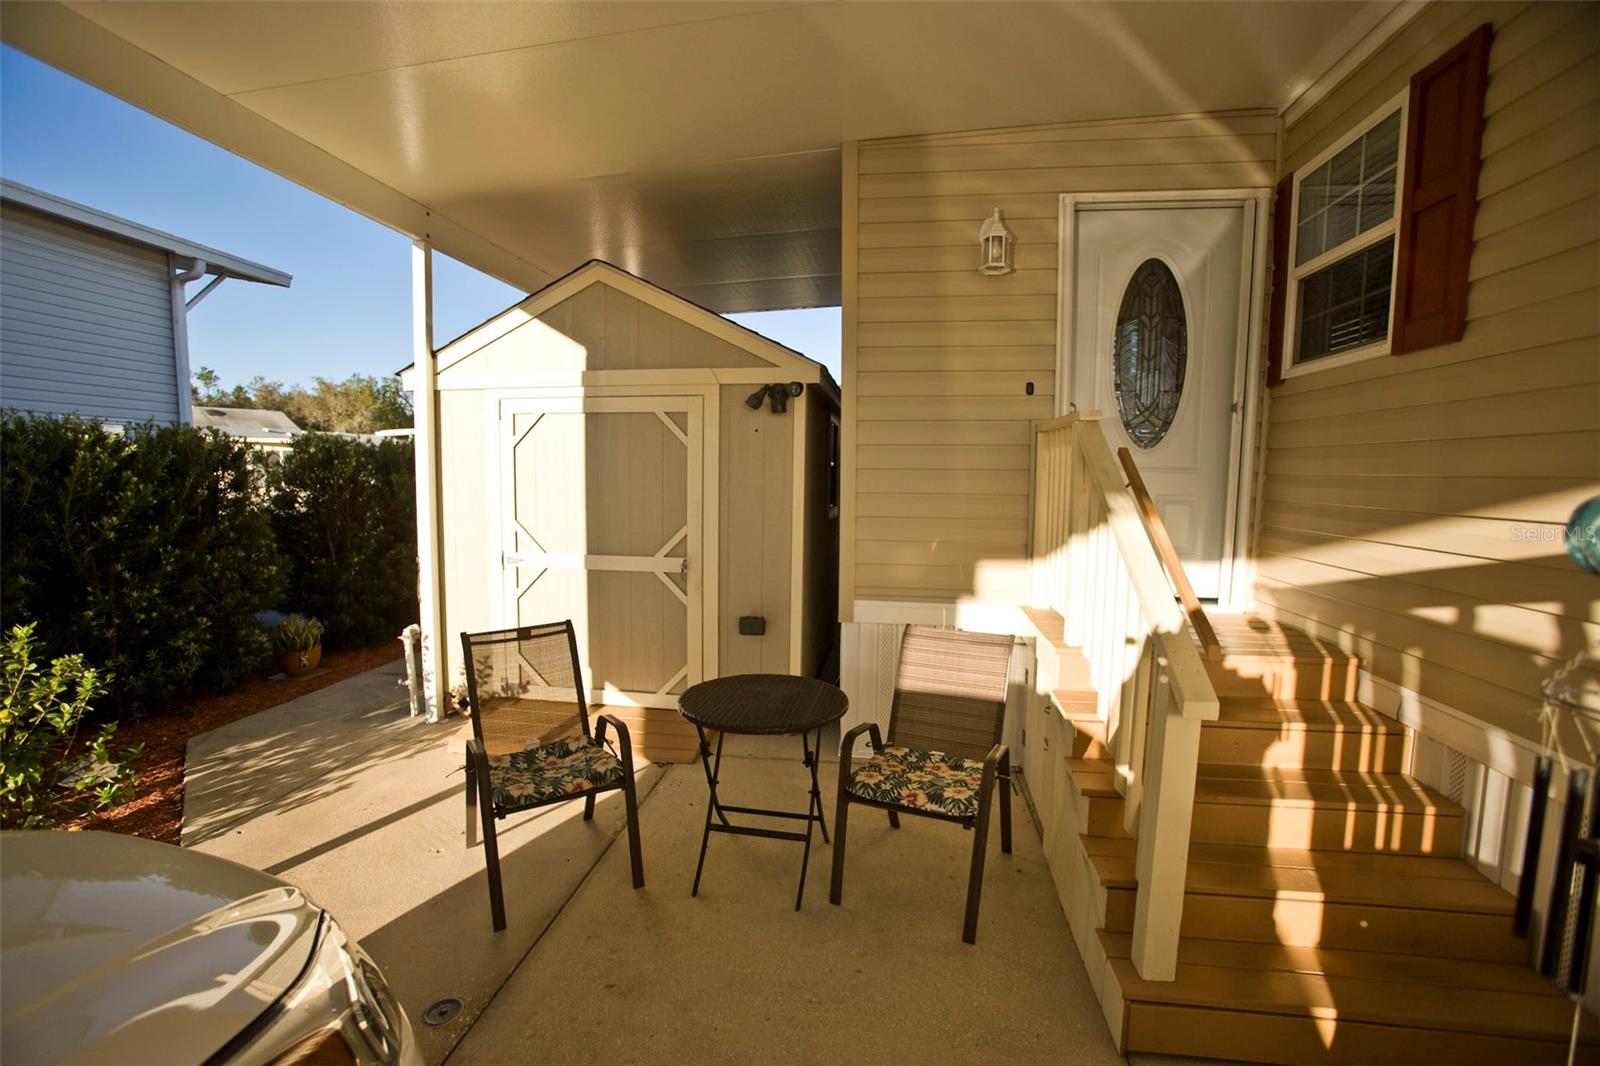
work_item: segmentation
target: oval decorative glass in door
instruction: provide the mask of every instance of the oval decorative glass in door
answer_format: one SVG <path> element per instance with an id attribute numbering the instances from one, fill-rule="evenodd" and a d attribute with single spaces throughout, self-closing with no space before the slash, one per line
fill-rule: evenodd
<path id="1" fill-rule="evenodd" d="M 1153 258 L 1142 263 L 1133 273 L 1120 303 L 1114 338 L 1113 361 L 1113 385 L 1121 422 L 1130 440 L 1143 450 L 1155 447 L 1168 432 L 1177 413 L 1186 377 L 1188 326 L 1182 294 L 1172 271 L 1164 262 Z"/>

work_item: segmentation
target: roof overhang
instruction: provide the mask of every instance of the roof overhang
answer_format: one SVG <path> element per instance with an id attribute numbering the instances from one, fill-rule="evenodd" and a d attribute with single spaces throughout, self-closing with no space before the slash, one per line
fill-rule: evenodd
<path id="1" fill-rule="evenodd" d="M 586 260 L 604 258 L 717 312 L 834 304 L 840 299 L 840 146 L 850 141 L 998 127 L 1284 106 L 1400 6 L 1393 1 L 1284 3 L 944 2 L 773 3 L 682 0 L 511 4 L 317 3 L 6 3 L 0 25 L 5 42 L 528 292 Z"/>
<path id="2" fill-rule="evenodd" d="M 199 260 L 205 264 L 205 274 L 283 287 L 291 286 L 292 275 L 234 255 L 18 183 L 0 180 L 0 200 L 137 244 L 167 252 L 182 259 Z"/>

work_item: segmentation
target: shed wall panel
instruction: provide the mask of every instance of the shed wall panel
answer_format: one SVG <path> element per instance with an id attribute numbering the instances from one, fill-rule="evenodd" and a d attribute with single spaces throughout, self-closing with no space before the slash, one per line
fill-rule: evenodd
<path id="1" fill-rule="evenodd" d="M 751 390 L 747 385 L 721 388 L 719 597 L 720 605 L 719 673 L 790 673 L 790 650 L 793 553 L 801 549 L 793 514 L 794 421 L 800 414 L 801 404 L 791 403 L 787 414 L 773 414 L 765 407 L 752 411 L 744 402 Z M 764 616 L 767 628 L 763 636 L 741 636 L 737 630 L 740 616 Z"/>
<path id="2" fill-rule="evenodd" d="M 0 209 L 0 405 L 46 414 L 77 413 L 93 419 L 127 422 L 180 420 L 168 255 L 138 246 L 9 204 Z"/>
<path id="3" fill-rule="evenodd" d="M 1600 58 L 1600 5 L 1445 4 L 1431 7 L 1286 132 L 1286 171 L 1302 165 L 1407 85 L 1410 76 L 1486 20 L 1494 25 L 1466 335 L 1457 343 L 1397 357 L 1381 357 L 1293 377 L 1272 391 L 1258 544 L 1258 602 L 1263 612 L 1306 625 L 1365 655 L 1375 674 L 1505 729 L 1537 740 L 1538 685 L 1560 662 L 1597 638 L 1600 590 L 1565 557 L 1561 529 L 1576 504 L 1600 491 L 1600 153 L 1600 114 L 1592 72 Z"/>
<path id="4" fill-rule="evenodd" d="M 761 358 L 598 280 L 441 370 L 440 383 L 465 374 L 476 376 L 524 371 L 569 372 L 597 370 L 647 370 L 769 366 Z M 505 314 L 520 315 L 514 308 Z"/>

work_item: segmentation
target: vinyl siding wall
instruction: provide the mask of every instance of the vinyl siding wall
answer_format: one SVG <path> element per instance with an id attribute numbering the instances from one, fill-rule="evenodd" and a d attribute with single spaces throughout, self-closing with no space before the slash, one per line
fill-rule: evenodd
<path id="1" fill-rule="evenodd" d="M 844 444 L 846 464 L 841 582 L 841 616 L 851 621 L 853 600 L 1022 603 L 1027 594 L 1031 422 L 1055 414 L 1059 195 L 1070 192 L 1267 187 L 1274 169 L 1277 119 L 1270 111 L 1203 116 L 1070 124 L 867 142 L 846 147 L 845 160 Z M 996 206 L 1015 237 L 1013 274 L 982 277 L 976 269 L 978 228 Z"/>
<path id="2" fill-rule="evenodd" d="M 169 262 L 165 253 L 134 245 L 8 204 L 0 208 L 0 406 L 48 414 L 75 412 L 90 418 L 120 422 L 179 421 Z"/>
<path id="3" fill-rule="evenodd" d="M 1448 5 L 1431 7 L 1285 133 L 1284 173 L 1297 169 L 1405 86 L 1410 76 L 1486 21 L 1494 26 L 1465 339 L 1459 343 L 1398 357 L 1382 357 L 1292 378 L 1272 390 L 1257 541 L 1257 598 L 1260 611 L 1334 637 L 1364 657 L 1376 675 L 1522 736 L 1537 738 L 1538 686 L 1565 658 L 1600 641 L 1600 580 L 1583 574 L 1564 555 L 1560 529 L 1576 504 L 1600 491 L 1600 5 Z"/>

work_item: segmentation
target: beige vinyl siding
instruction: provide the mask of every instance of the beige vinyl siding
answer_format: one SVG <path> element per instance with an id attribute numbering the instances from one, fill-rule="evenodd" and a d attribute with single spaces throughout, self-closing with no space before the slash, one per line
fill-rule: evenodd
<path id="1" fill-rule="evenodd" d="M 843 617 L 852 618 L 850 599 L 1023 602 L 1028 592 L 1030 422 L 1055 414 L 1059 195 L 1070 192 L 1267 187 L 1273 176 L 1278 122 L 1269 111 L 982 131 L 861 143 L 845 160 L 857 159 L 857 171 L 846 175 L 845 316 L 847 493 L 841 590 Z M 996 206 L 1015 237 L 1013 273 L 999 278 L 977 274 L 977 229 Z"/>
<path id="2" fill-rule="evenodd" d="M 48 414 L 75 412 L 89 418 L 121 422 L 180 421 L 169 260 L 165 254 L 8 204 L 0 210 L 0 406 Z"/>
<path id="3" fill-rule="evenodd" d="M 1263 611 L 1334 636 L 1367 658 L 1375 674 L 1508 730 L 1537 739 L 1538 685 L 1571 653 L 1600 642 L 1600 580 L 1581 573 L 1565 556 L 1560 529 L 1575 506 L 1600 488 L 1600 5 L 1446 4 L 1428 9 L 1285 133 L 1286 171 L 1297 168 L 1400 90 L 1414 73 L 1486 20 L 1494 25 L 1466 334 L 1462 342 L 1400 357 L 1381 357 L 1293 378 L 1273 390 L 1258 540 L 1258 603 Z"/>

